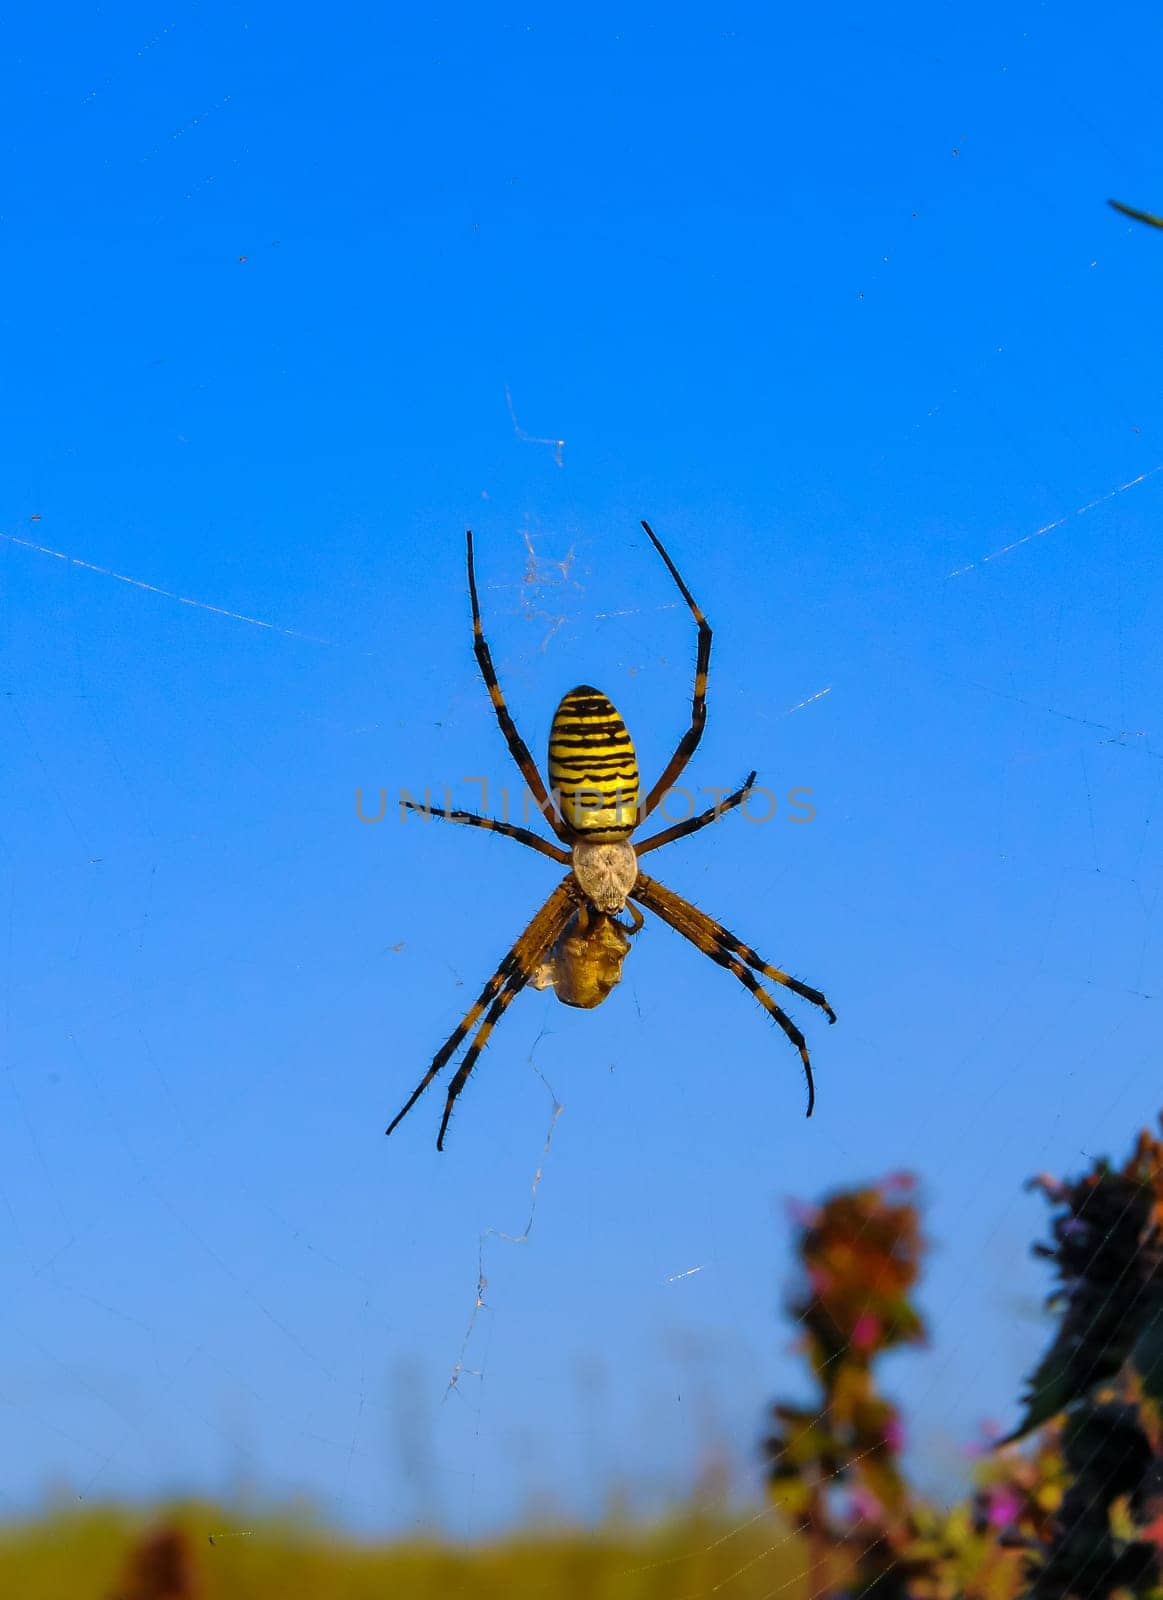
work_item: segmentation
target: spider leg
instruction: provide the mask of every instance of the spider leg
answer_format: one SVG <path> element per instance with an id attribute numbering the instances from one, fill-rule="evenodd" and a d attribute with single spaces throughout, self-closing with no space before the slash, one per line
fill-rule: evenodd
<path id="1" fill-rule="evenodd" d="M 766 976 L 819 1005 L 834 1022 L 835 1016 L 823 995 L 766 963 L 749 947 L 744 945 L 719 924 L 685 900 L 644 875 L 640 875 L 631 893 L 633 898 L 660 917 L 704 954 L 733 974 L 755 997 L 773 1018 L 800 1055 L 808 1087 L 808 1117 L 812 1114 L 815 1098 L 814 1081 L 808 1049 L 802 1032 L 760 984 L 750 969 L 753 965 Z"/>
<path id="2" fill-rule="evenodd" d="M 714 960 L 732 973 L 755 997 L 774 1019 L 789 1040 L 798 1050 L 807 1082 L 808 1096 L 806 1115 L 809 1119 L 814 1111 L 815 1097 L 814 1079 L 809 1054 L 804 1036 L 799 1028 L 763 988 L 750 970 L 724 951 L 708 952 Z"/>
<path id="3" fill-rule="evenodd" d="M 698 626 L 698 638 L 695 679 L 690 727 L 680 740 L 665 769 L 639 808 L 638 824 L 645 820 L 680 775 L 699 744 L 706 721 L 706 690 L 712 639 L 712 630 L 668 554 L 648 523 L 642 521 L 642 526 L 663 560 L 688 606 Z"/>
<path id="4" fill-rule="evenodd" d="M 717 945 L 766 977 L 788 988 L 824 1011 L 831 1023 L 836 1021 L 835 1013 L 823 993 L 799 981 L 781 969 L 767 963 L 755 950 L 738 939 L 720 923 L 657 881 L 640 873 L 631 894 L 701 949 L 711 944 Z"/>
<path id="5" fill-rule="evenodd" d="M 473 649 L 492 702 L 501 731 L 506 740 L 511 756 L 523 775 L 527 786 L 539 808 L 559 838 L 566 838 L 563 824 L 550 798 L 533 757 L 518 732 L 499 684 L 481 622 L 475 575 L 472 531 L 466 530 L 468 579 L 473 623 Z"/>
<path id="6" fill-rule="evenodd" d="M 744 802 L 749 795 L 757 774 L 753 770 L 742 787 L 717 804 L 698 815 L 676 823 L 634 846 L 637 856 L 697 832 Z"/>
<path id="7" fill-rule="evenodd" d="M 445 811 L 434 807 L 422 807 L 411 801 L 401 800 L 401 807 L 424 816 L 438 816 L 447 820 L 497 832 L 511 838 L 563 864 L 569 864 L 571 858 L 568 853 L 525 828 L 506 822 L 498 821 L 460 810 Z"/>
<path id="8" fill-rule="evenodd" d="M 444 1112 L 437 1141 L 437 1149 L 441 1150 L 454 1104 L 465 1085 L 494 1027 L 509 1005 L 534 977 L 537 967 L 548 952 L 549 947 L 538 954 L 532 967 L 521 967 L 510 973 L 506 983 L 491 1004 L 473 1040 L 449 1086 Z M 627 928 L 613 919 L 625 934 L 632 936 L 641 930 L 645 919 L 637 907 L 628 903 L 625 908 L 632 920 L 632 926 Z M 584 901 L 577 910 L 578 926 L 582 930 L 587 926 L 592 912 Z"/>
<path id="9" fill-rule="evenodd" d="M 559 884 L 503 959 L 475 1002 L 437 1053 L 428 1069 L 401 1110 L 385 1131 L 390 1135 L 456 1051 L 463 1040 L 502 991 L 519 975 L 522 988 L 543 957 L 561 935 L 575 910 L 579 892 L 572 872 Z"/>
<path id="10" fill-rule="evenodd" d="M 446 1133 L 455 1102 L 462 1091 L 494 1027 L 508 1006 L 527 985 L 533 973 L 517 969 L 510 974 L 506 984 L 490 1005 L 470 1046 L 450 1083 L 436 1144 L 438 1151 L 442 1151 Z"/>

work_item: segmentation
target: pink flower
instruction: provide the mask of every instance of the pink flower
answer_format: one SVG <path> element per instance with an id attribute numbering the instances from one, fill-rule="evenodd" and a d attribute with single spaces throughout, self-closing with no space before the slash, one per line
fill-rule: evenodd
<path id="1" fill-rule="evenodd" d="M 882 1504 L 872 1491 L 862 1485 L 856 1485 L 849 1490 L 849 1497 L 852 1514 L 857 1521 L 879 1521 L 883 1513 Z"/>
<path id="2" fill-rule="evenodd" d="M 910 1192 L 916 1187 L 916 1179 L 914 1175 L 906 1171 L 898 1171 L 890 1174 L 884 1179 L 881 1185 L 882 1190 L 885 1194 Z"/>
<path id="3" fill-rule="evenodd" d="M 854 1348 L 859 1351 L 866 1351 L 875 1344 L 880 1334 L 880 1324 L 878 1319 L 870 1313 L 864 1312 L 857 1319 L 852 1329 L 851 1342 Z"/>
<path id="4" fill-rule="evenodd" d="M 1060 1203 L 1067 1197 L 1068 1188 L 1057 1178 L 1045 1172 L 1027 1180 L 1025 1187 L 1030 1190 L 1040 1189 L 1053 1201 Z"/>
<path id="5" fill-rule="evenodd" d="M 1005 1528 L 1016 1522 L 1022 1511 L 1022 1501 L 1014 1490 L 1004 1485 L 990 1490 L 988 1494 L 988 1520 L 991 1527 L 998 1528 Z"/>
<path id="6" fill-rule="evenodd" d="M 901 1418 L 894 1414 L 886 1424 L 884 1430 L 884 1440 L 892 1451 L 899 1451 L 903 1448 L 904 1440 L 904 1427 Z"/>

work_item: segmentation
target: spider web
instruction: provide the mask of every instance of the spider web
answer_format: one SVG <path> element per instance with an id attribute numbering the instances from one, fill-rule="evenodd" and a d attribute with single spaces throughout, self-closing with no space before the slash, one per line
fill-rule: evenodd
<path id="1" fill-rule="evenodd" d="M 505 585 L 491 585 L 487 591 L 490 605 L 501 613 L 503 631 L 506 612 L 517 622 L 526 624 L 537 642 L 529 646 L 531 662 L 543 658 L 561 627 L 571 626 L 581 633 L 604 622 L 651 626 L 656 612 L 676 609 L 671 602 L 643 607 L 620 608 L 619 615 L 583 609 L 588 603 L 587 586 L 576 577 L 576 555 L 569 548 L 562 557 L 538 554 L 538 543 L 527 529 L 520 529 L 520 545 L 513 555 L 523 563 L 507 597 Z M 81 1081 L 90 1083 L 94 1101 L 108 1125 L 109 1134 L 121 1151 L 136 1188 L 152 1196 L 184 1238 L 194 1241 L 227 1277 L 243 1303 L 249 1303 L 297 1356 L 331 1381 L 334 1377 L 322 1358 L 266 1300 L 256 1295 L 246 1276 L 235 1271 L 212 1240 L 204 1236 L 187 1216 L 161 1194 L 128 1128 L 125 1113 L 113 1105 L 75 1028 L 69 1028 L 65 1036 Z M 493 1333 L 482 1334 L 481 1317 L 491 1314 L 489 1259 L 501 1246 L 531 1243 L 542 1183 L 546 1176 L 556 1125 L 565 1108 L 551 1089 L 551 1117 L 542 1138 L 542 1154 L 529 1182 L 529 1201 L 526 1219 L 520 1231 L 508 1231 L 490 1222 L 482 1227 L 477 1243 L 475 1288 L 463 1340 L 450 1342 L 446 1396 L 464 1397 L 464 1383 L 470 1379 L 479 1385 L 485 1382 Z M 1094 792 L 1091 769 L 1096 759 L 1118 760 L 1116 753 L 1147 762 L 1144 770 L 1153 775 L 1151 793 L 1157 792 L 1157 777 L 1151 771 L 1157 756 L 1146 733 L 1132 744 L 1113 733 L 1113 726 L 1071 713 L 1059 706 L 1040 706 L 1028 696 L 1008 696 L 1026 712 L 1070 724 L 1079 749 L 1078 783 L 1086 814 L 1091 858 L 1088 870 L 1096 876 L 1106 876 L 1095 817 Z M 62 1232 L 56 1248 L 39 1270 L 48 1269 L 51 1280 L 56 1259 L 84 1245 L 91 1230 L 76 1221 L 64 1204 L 34 1111 L 20 1092 L 19 1056 L 7 1074 L 14 1108 L 25 1132 Z M 76 633 L 71 641 L 76 659 L 77 697 L 116 778 L 127 793 L 138 834 L 152 846 L 147 855 L 158 855 L 159 834 L 131 777 L 131 765 L 118 751 L 93 700 Z M 1142 923 L 1131 980 L 1125 990 L 1135 999 L 1150 999 L 1147 972 L 1159 888 L 1157 864 L 1153 878 L 1141 870 L 1147 860 L 1150 820 L 1148 812 L 1134 841 L 1130 864 L 1133 875 L 1117 879 L 1135 891 L 1142 911 Z M 191 604 L 191 598 L 167 592 L 155 584 L 136 583 L 125 575 L 102 570 L 99 566 L 20 538 L 7 540 L 18 550 L 67 561 L 77 575 L 71 580 L 127 582 L 154 601 L 173 600 Z M 158 1105 L 166 1117 L 176 1118 L 189 1154 L 196 1157 L 204 1136 L 191 1126 L 191 1118 L 164 1067 L 158 1062 L 144 1031 L 136 1028 L 157 1079 Z M 40 757 L 28 719 L 22 716 L 19 695 L 12 695 L 14 713 L 28 744 L 32 760 L 57 802 L 76 846 L 85 853 L 97 848 L 58 788 L 52 784 L 49 764 Z M 151 859 L 143 870 L 137 905 L 126 924 L 126 944 L 139 955 L 144 950 L 154 906 L 158 862 Z M 363 1271 L 351 1276 L 351 1267 L 310 1242 L 301 1247 L 339 1271 L 346 1271 L 365 1295 L 360 1312 L 362 1344 L 365 1348 L 375 1328 L 388 1331 L 382 1310 L 375 1312 L 378 1297 Z M 913 1407 L 924 1412 L 939 1396 L 950 1409 L 949 1369 L 961 1353 L 956 1346 L 943 1351 L 934 1371 L 911 1398 Z M 305 644 L 318 642 L 294 630 L 205 601 L 197 609 L 245 627 L 259 628 Z M 691 1280 L 715 1273 L 715 1259 L 666 1263 L 670 1269 L 657 1274 L 657 1283 L 671 1290 L 692 1286 Z M 367 1376 L 362 1357 L 355 1422 L 347 1447 L 343 1471 L 345 1491 L 358 1458 L 367 1402 Z M 1057 1128 L 1052 1122 L 1044 1139 L 1031 1150 L 1028 1139 L 1020 1141 L 1027 1164 L 1036 1167 L 1051 1164 Z M 1016 1188 L 1005 1204 L 991 1214 L 991 1237 L 1003 1233 L 1021 1199 Z M 1105 989 L 1103 977 L 1093 971 L 1094 951 L 1088 951 L 1084 963 L 1069 974 L 1072 982 Z M 780 719 L 818 709 L 832 686 L 828 686 L 785 708 Z M 116 1455 L 104 1456 L 91 1477 L 76 1491 L 80 1496 L 90 1496 L 99 1488 L 104 1473 L 115 1468 Z M 942 1301 L 942 1316 L 955 1319 L 960 1301 L 968 1292 L 964 1284 Z M 551 1037 L 543 1019 L 528 1058 L 534 1065 Z M 965 1051 L 958 1066 L 964 1068 L 981 1055 L 988 1030 Z M 484 1451 L 479 1405 L 470 1399 L 477 1449 Z M 118 1316 L 117 1304 L 86 1293 L 83 1298 L 111 1316 Z M 15 954 L 16 896 L 14 887 L 9 906 L 10 948 Z M 698 1366 L 699 1356 L 683 1355 L 683 1338 L 675 1346 L 680 1369 Z M 82 949 L 87 928 L 82 923 L 69 950 L 74 962 Z M 409 943 L 403 939 L 379 950 L 378 955 L 406 953 Z M 556 614 L 562 619 L 548 637 L 540 633 L 547 614 Z M 634 982 L 631 986 L 640 1024 L 643 1020 L 641 988 Z M 1141 1068 L 1119 1084 L 1120 1099 L 1146 1068 Z M 15 1223 L 19 1212 L 10 1192 L 4 1198 Z M 992 1089 L 994 1101 L 1002 1095 L 1006 1086 L 999 1078 Z M 1049 942 L 1059 907 L 1055 899 L 1047 936 Z M 979 1105 L 984 1115 L 992 1110 L 990 1097 L 983 1096 Z M 701 1348 L 698 1337 L 689 1334 L 687 1344 L 697 1352 Z M 767 1548 L 773 1555 L 782 1548 L 780 1535 Z M 13 988 L 10 984 L 6 1002 L 11 1021 Z M 103 865 L 101 856 L 86 855 L 90 865 Z M 850 1151 L 841 1153 L 856 1166 L 856 1155 Z M 980 693 L 992 696 L 996 692 L 982 687 Z M 1078 516 L 1091 508 L 1086 504 L 1078 509 Z M 983 1354 L 983 1361 L 995 1352 L 989 1348 Z M 738 1524 L 741 1529 L 750 1525 L 746 1518 Z M 293 1237 L 298 1241 L 301 1230 L 294 1228 Z M 70 1285 L 69 1294 L 80 1292 Z M 1045 966 L 1045 950 L 1040 959 Z"/>
<path id="2" fill-rule="evenodd" d="M 702 1553 L 764 1528 L 756 1450 L 766 1404 L 796 1381 L 776 1303 L 788 1241 L 771 1203 L 909 1166 L 922 1175 L 935 1253 L 921 1295 L 935 1340 L 889 1383 L 913 1424 L 911 1475 L 950 1501 L 964 1490 L 963 1449 L 987 1414 L 1008 1419 L 1045 1334 L 1028 1307 L 1043 1284 L 1024 1254 L 1042 1219 L 1020 1180 L 1120 1151 L 1159 1098 L 1152 1011 L 1161 983 L 1156 554 L 1163 444 L 1152 384 L 1136 366 L 1092 372 L 1086 448 L 1068 471 L 1075 419 L 1029 374 L 1007 375 L 1018 311 L 988 303 L 974 344 L 916 373 L 905 420 L 849 481 L 836 462 L 874 418 L 840 381 L 834 445 L 782 482 L 754 471 L 781 452 L 743 404 L 715 423 L 683 392 L 629 391 L 697 444 L 698 470 L 659 450 L 604 390 L 569 412 L 533 354 L 494 361 L 471 405 L 488 444 L 477 453 L 449 433 L 414 350 L 405 364 L 420 423 L 401 448 L 345 410 L 372 470 L 335 489 L 338 441 L 314 454 L 272 375 L 264 395 L 285 435 L 261 444 L 261 495 L 232 466 L 234 439 L 212 419 L 248 370 L 225 345 L 195 350 L 158 311 L 131 313 L 133 371 L 168 432 L 147 494 L 125 448 L 103 478 L 94 398 L 15 439 L 34 445 L 8 481 L 0 530 L 10 802 L 4 848 L 4 1095 L 0 1175 L 11 1305 L 0 1384 L 12 1423 L 6 1511 L 199 1489 L 236 1508 L 237 1523 L 206 1530 L 227 1553 L 263 1500 L 303 1494 L 350 1529 L 468 1536 L 550 1513 L 596 1523 L 612 1505 L 646 1518 L 703 1493 L 730 1525 Z M 735 816 L 658 860 L 657 875 L 836 1001 L 835 1030 L 803 1016 L 822 1090 L 816 1119 L 803 1125 L 794 1057 L 722 974 L 651 922 L 612 1001 L 588 1016 L 528 992 L 507 1016 L 462 1099 L 443 1158 L 431 1152 L 442 1089 L 435 1086 L 386 1145 L 381 1127 L 554 880 L 511 843 L 395 815 L 400 788 L 469 806 L 520 794 L 470 657 L 460 529 L 464 504 L 477 509 L 482 607 L 506 694 L 530 747 L 540 755 L 557 696 L 574 682 L 598 681 L 631 722 L 645 770 L 659 770 L 690 714 L 691 620 L 636 524 L 650 517 L 716 627 L 708 729 L 690 784 L 732 788 L 754 764 L 778 803 L 770 824 Z M 234 78 L 210 67 L 171 115 L 163 61 L 196 18 L 181 11 L 109 41 L 73 98 L 88 109 L 143 93 L 128 135 L 98 122 L 94 146 L 133 170 L 160 217 L 184 225 L 248 160 Z M 980 112 L 891 217 L 862 218 L 816 330 L 840 317 L 853 348 L 821 356 L 835 381 L 868 344 L 890 358 L 916 335 L 894 274 L 916 285 L 938 199 L 951 207 L 987 118 Z M 335 279 L 328 249 L 222 212 L 199 241 L 234 329 L 262 316 L 261 297 Z M 787 1536 L 777 1529 L 711 1589 L 675 1562 L 676 1593 L 765 1593 Z M 983 437 L 1005 488 L 990 498 L 956 448 L 977 407 L 997 410 Z M 1074 226 L 1058 190 L 1025 183 L 1047 235 Z M 149 249 L 143 268 L 186 292 L 180 252 Z M 684 245 L 663 223 L 638 292 Z M 351 802 L 354 788 L 387 795 L 383 822 L 361 825 Z M 1104 217 L 1103 251 L 1132 250 L 1132 225 Z M 810 787 L 818 816 L 798 827 L 784 796 Z M 122 419 L 131 442 L 155 440 L 145 404 Z M 318 371 L 290 361 L 292 397 L 311 395 Z M 606 459 L 595 417 L 634 442 Z M 999 73 L 1021 41 L 1015 25 L 989 62 Z M 433 476 L 409 480 L 405 456 L 429 452 Z M 409 489 L 395 502 L 376 486 L 398 468 Z M 955 278 L 962 293 L 990 276 L 981 262 Z M 273 374 L 284 333 L 263 323 Z M 202 430 L 201 478 L 184 464 Z"/>

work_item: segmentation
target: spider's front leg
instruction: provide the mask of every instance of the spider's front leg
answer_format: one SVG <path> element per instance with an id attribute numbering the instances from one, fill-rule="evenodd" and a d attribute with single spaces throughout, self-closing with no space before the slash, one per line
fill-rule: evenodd
<path id="1" fill-rule="evenodd" d="M 549 825 L 563 842 L 568 842 L 568 836 L 556 807 L 547 791 L 535 761 L 519 733 L 508 707 L 495 670 L 481 620 L 476 583 L 472 531 L 466 529 L 467 568 L 473 628 L 473 649 L 494 709 L 497 720 L 512 757 L 522 774 L 529 790 Z"/>

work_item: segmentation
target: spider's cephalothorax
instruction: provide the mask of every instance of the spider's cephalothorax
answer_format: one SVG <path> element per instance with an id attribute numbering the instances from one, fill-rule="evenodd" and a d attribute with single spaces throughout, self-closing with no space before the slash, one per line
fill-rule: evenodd
<path id="1" fill-rule="evenodd" d="M 563 1003 L 586 1008 L 597 1007 L 620 981 L 623 960 L 644 920 L 639 905 L 652 911 L 750 990 L 799 1052 L 807 1080 L 809 1117 L 815 1104 L 811 1064 L 804 1036 L 757 977 L 756 973 L 819 1006 L 833 1023 L 836 1018 L 824 995 L 767 962 L 715 920 L 638 870 L 641 855 L 698 831 L 745 801 L 756 776 L 717 805 L 633 845 L 630 835 L 648 818 L 684 770 L 700 741 L 704 725 L 712 631 L 670 558 L 648 524 L 641 524 L 674 580 L 698 627 L 698 644 L 690 724 L 657 781 L 640 802 L 637 760 L 626 725 L 605 694 L 585 684 L 569 692 L 558 705 L 549 740 L 550 793 L 516 728 L 499 685 L 481 623 L 475 577 L 471 531 L 467 535 L 468 579 L 473 623 L 474 651 L 508 747 L 540 811 L 560 842 L 558 846 L 526 828 L 457 810 L 430 813 L 464 824 L 502 833 L 570 869 L 500 964 L 387 1130 L 390 1134 L 474 1028 L 475 1036 L 450 1083 L 437 1141 L 441 1149 L 453 1107 L 496 1022 L 523 987 L 552 988 Z M 630 927 L 616 920 L 623 908 L 632 916 Z"/>

